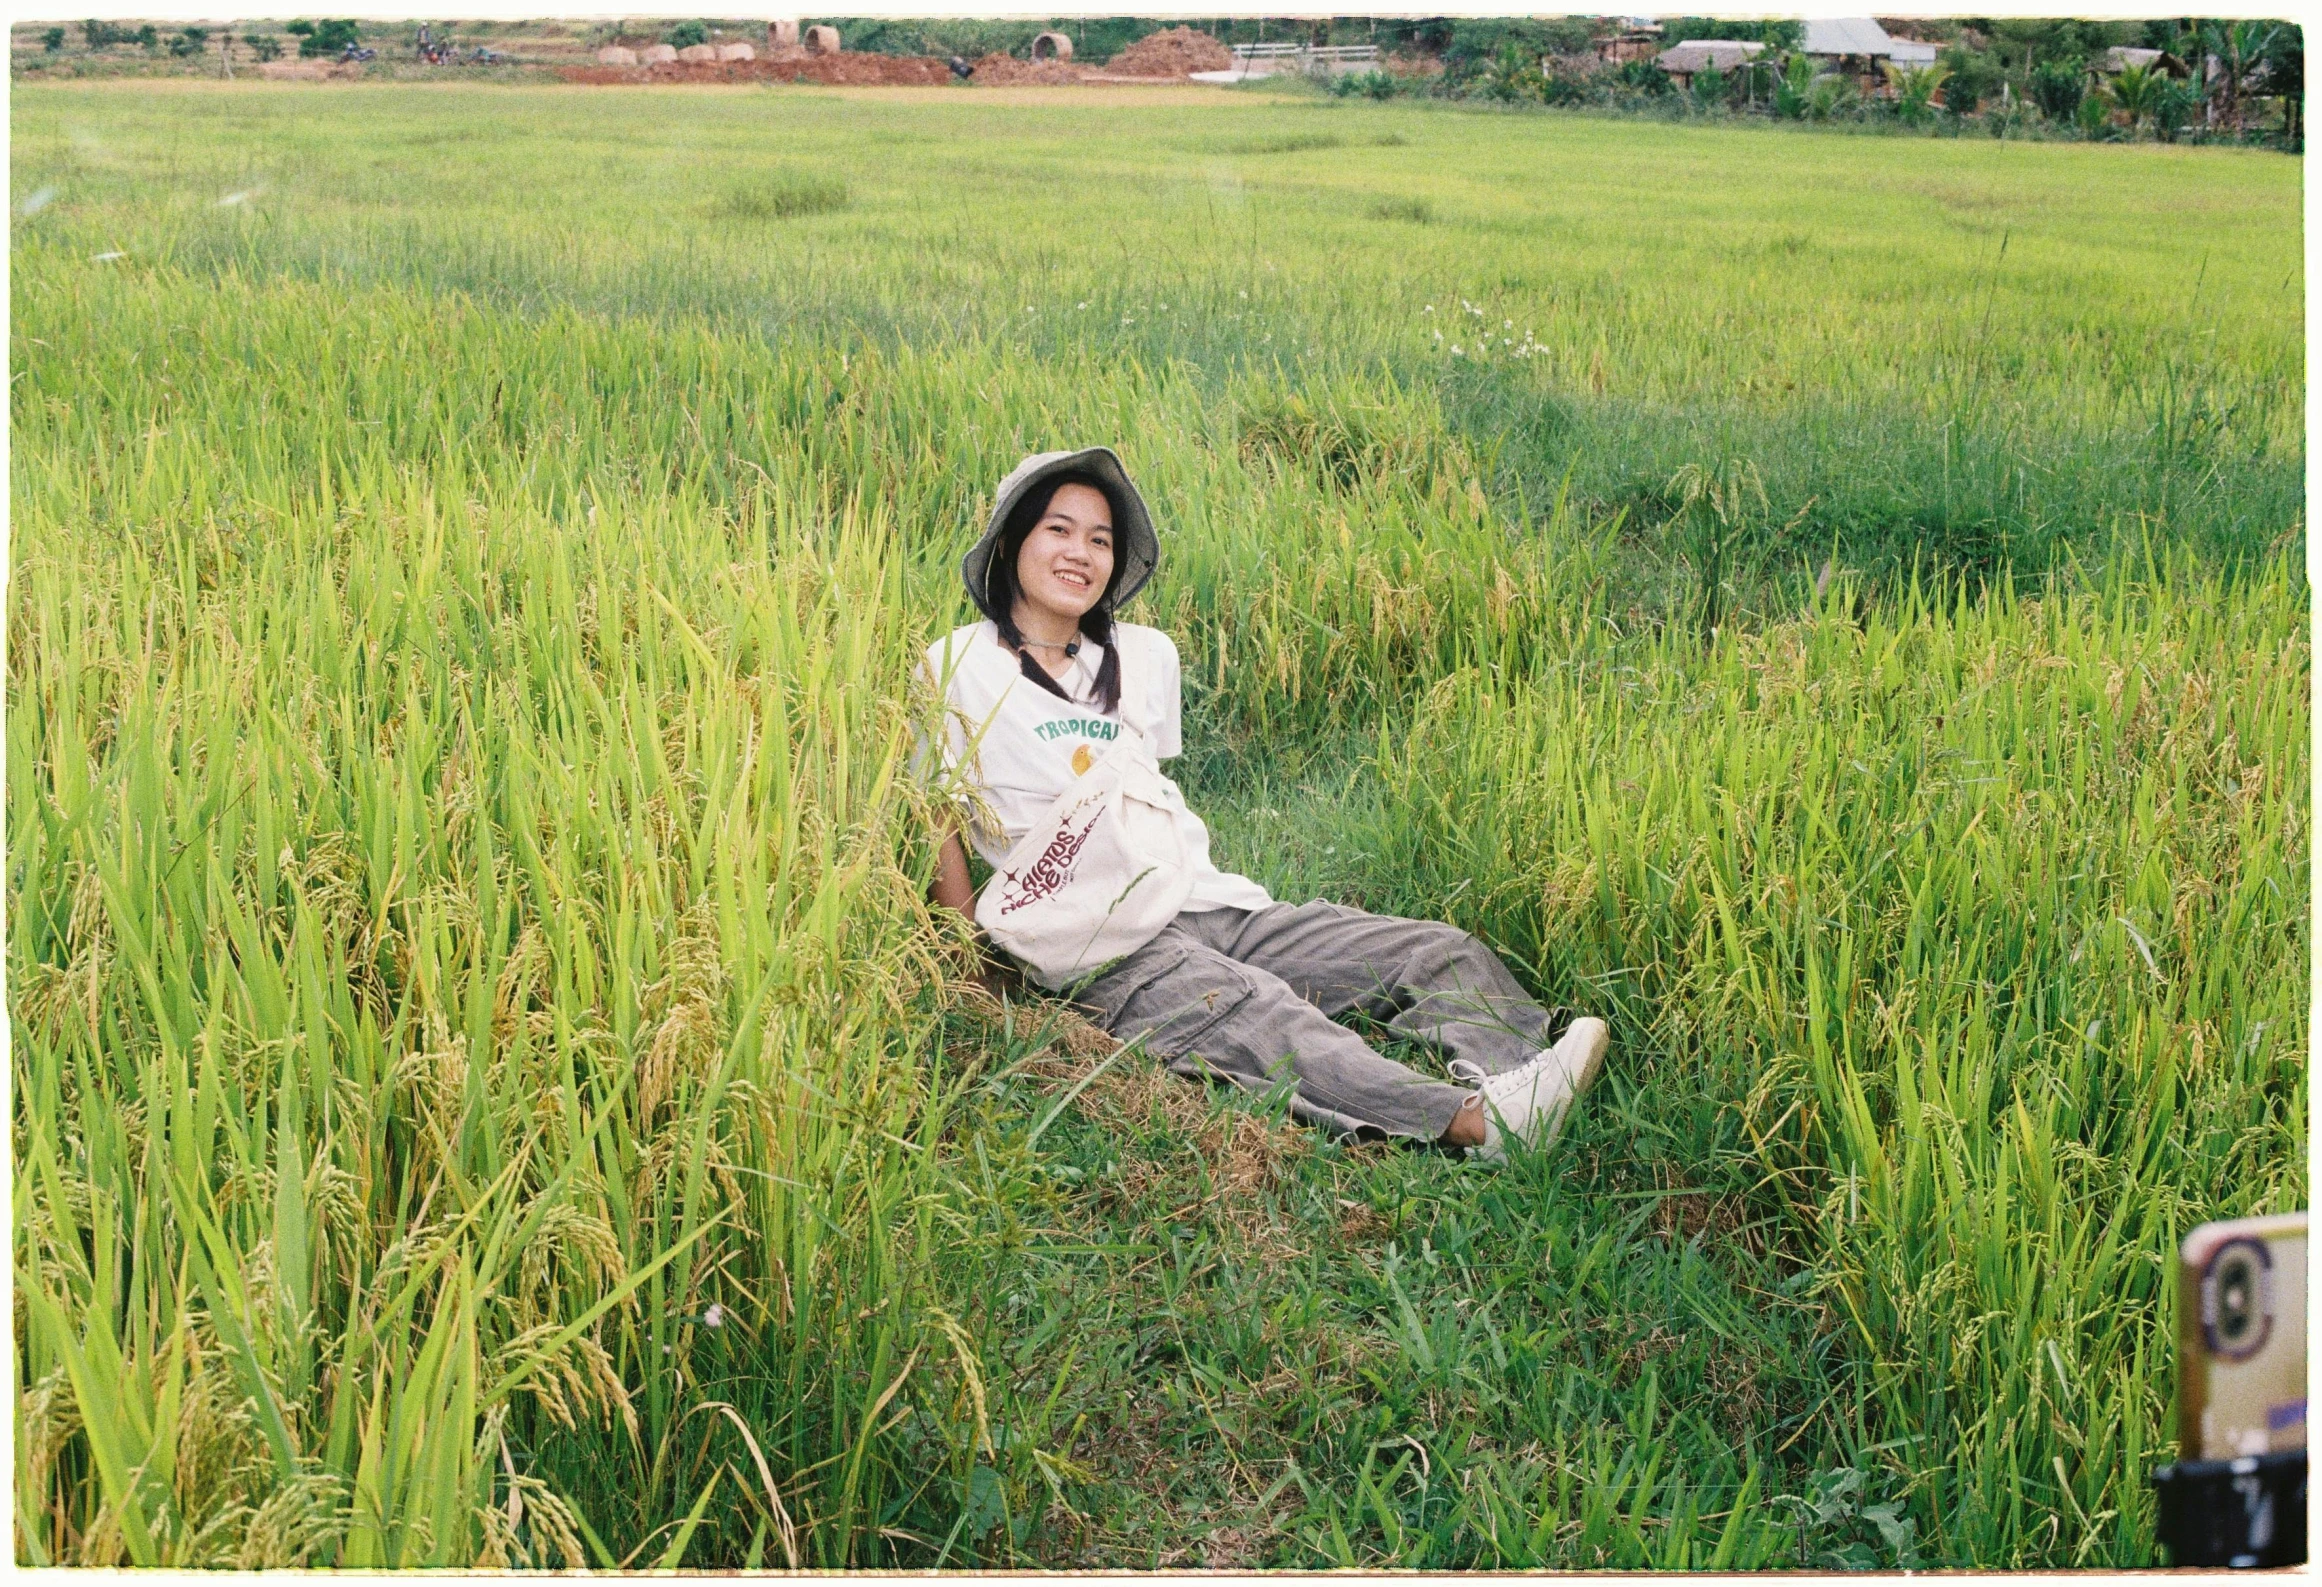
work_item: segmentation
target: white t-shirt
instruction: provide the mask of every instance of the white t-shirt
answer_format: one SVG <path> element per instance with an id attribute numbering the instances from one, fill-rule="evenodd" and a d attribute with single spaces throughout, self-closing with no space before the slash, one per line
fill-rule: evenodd
<path id="1" fill-rule="evenodd" d="M 926 657 L 931 679 L 945 694 L 944 761 L 981 799 L 988 821 L 969 808 L 969 836 L 981 856 L 996 867 L 1078 776 L 1084 774 L 1121 731 L 1121 713 L 1105 713 L 1093 702 L 1105 648 L 1087 640 L 1057 681 L 1073 699 L 1059 698 L 1023 675 L 1019 659 L 1001 643 L 995 624 L 988 620 L 959 629 L 928 647 Z M 1182 748 L 1180 662 L 1173 642 L 1159 629 L 1116 622 L 1115 643 L 1140 646 L 1148 704 L 1142 714 L 1156 759 L 1173 758 Z M 1207 827 L 1177 799 L 1176 823 L 1195 874 L 1185 912 L 1226 907 L 1258 909 L 1273 902 L 1264 889 L 1244 876 L 1219 871 L 1210 860 Z"/>

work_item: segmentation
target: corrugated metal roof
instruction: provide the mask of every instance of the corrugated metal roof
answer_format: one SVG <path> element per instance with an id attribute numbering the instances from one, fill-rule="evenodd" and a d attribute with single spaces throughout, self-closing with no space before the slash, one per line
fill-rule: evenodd
<path id="1" fill-rule="evenodd" d="M 1763 51 L 1765 46 L 1761 43 L 1726 40 L 1686 40 L 1660 54 L 1655 61 L 1665 72 L 1690 73 L 1713 67 L 1722 71 L 1738 67 Z"/>
<path id="2" fill-rule="evenodd" d="M 1891 38 L 1891 58 L 1896 64 L 1906 66 L 1930 66 L 1938 60 L 1939 48 L 1936 44 Z"/>
<path id="3" fill-rule="evenodd" d="M 1806 20 L 1801 48 L 1805 54 L 1821 56 L 1892 56 L 1896 42 L 1871 18 L 1821 18 Z"/>

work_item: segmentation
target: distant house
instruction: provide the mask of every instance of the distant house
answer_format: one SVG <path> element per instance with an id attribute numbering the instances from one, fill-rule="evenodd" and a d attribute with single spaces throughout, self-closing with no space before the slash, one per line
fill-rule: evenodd
<path id="1" fill-rule="evenodd" d="M 1817 61 L 1823 70 L 1854 78 L 1865 93 L 1875 94 L 1887 91 L 1884 68 L 1889 63 L 1906 69 L 1932 66 L 1938 57 L 1938 46 L 1891 36 L 1874 20 L 1869 18 L 1807 19 L 1799 51 Z"/>
<path id="2" fill-rule="evenodd" d="M 1625 19 L 1620 32 L 1595 40 L 1595 52 L 1600 62 L 1615 66 L 1652 57 L 1662 46 L 1663 28 L 1660 24 Z"/>
<path id="3" fill-rule="evenodd" d="M 1764 52 L 1766 46 L 1759 42 L 1724 40 L 1688 40 L 1661 52 L 1655 63 L 1682 89 L 1690 89 L 1693 78 L 1700 72 L 1713 69 L 1723 74 L 1735 71 Z"/>
<path id="4" fill-rule="evenodd" d="M 2105 76 L 2112 76 L 2131 66 L 2139 66 L 2181 79 L 2189 76 L 2189 69 L 2185 63 L 2167 52 L 2161 50 L 2116 46 L 2108 50 L 2096 69 Z"/>

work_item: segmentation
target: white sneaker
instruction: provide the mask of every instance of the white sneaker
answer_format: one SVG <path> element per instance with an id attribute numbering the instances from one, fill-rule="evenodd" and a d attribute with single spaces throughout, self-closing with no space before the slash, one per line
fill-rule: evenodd
<path id="1" fill-rule="evenodd" d="M 1532 1150 L 1543 1150 L 1552 1143 L 1576 1100 L 1598 1076 L 1609 1045 L 1609 1026 L 1600 1018 L 1584 1017 L 1576 1019 L 1561 1039 L 1519 1069 L 1483 1079 L 1477 1088 L 1485 1103 L 1485 1142 L 1470 1152 L 1478 1160 L 1497 1163 L 1506 1157 L 1505 1137 L 1520 1139 Z"/>

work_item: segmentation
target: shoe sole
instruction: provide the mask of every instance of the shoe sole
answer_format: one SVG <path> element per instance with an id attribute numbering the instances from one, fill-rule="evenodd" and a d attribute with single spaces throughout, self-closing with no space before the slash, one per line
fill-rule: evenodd
<path id="1" fill-rule="evenodd" d="M 1562 1135 L 1583 1095 L 1599 1076 L 1609 1049 L 1609 1024 L 1600 1018 L 1584 1017 L 1576 1020 L 1551 1051 L 1560 1055 L 1567 1074 L 1571 1076 L 1571 1088 L 1552 1118 L 1545 1123 L 1530 1149 L 1545 1153 Z"/>
<path id="2" fill-rule="evenodd" d="M 1584 1017 L 1576 1020 L 1557 1045 L 1561 1047 L 1577 1040 L 1582 1046 L 1580 1065 L 1574 1077 L 1572 1094 L 1575 1100 L 1597 1080 L 1609 1051 L 1609 1024 L 1600 1018 Z"/>

